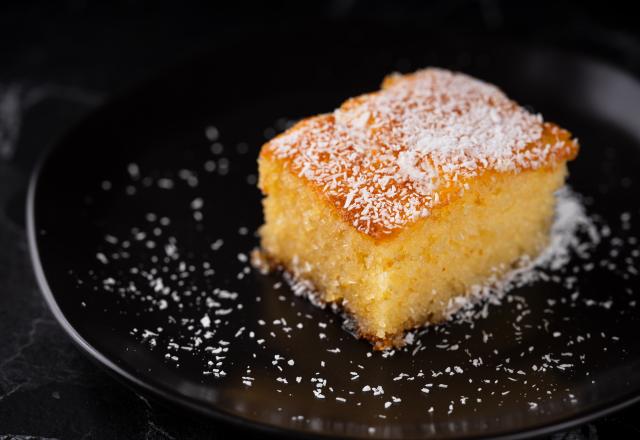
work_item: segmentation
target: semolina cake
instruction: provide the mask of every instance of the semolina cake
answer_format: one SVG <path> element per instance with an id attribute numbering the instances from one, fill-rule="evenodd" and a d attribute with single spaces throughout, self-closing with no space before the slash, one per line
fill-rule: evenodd
<path id="1" fill-rule="evenodd" d="M 445 320 L 455 310 L 456 298 L 469 293 L 472 287 L 509 269 L 524 256 L 534 257 L 546 246 L 554 211 L 554 193 L 563 185 L 567 174 L 567 161 L 576 157 L 579 145 L 569 132 L 520 107 L 497 87 L 464 74 L 436 68 L 429 68 L 406 75 L 392 74 L 383 81 L 382 90 L 348 99 L 335 112 L 306 118 L 264 145 L 259 156 L 259 186 L 264 195 L 263 204 L 265 222 L 260 231 L 262 252 L 269 261 L 285 269 L 296 278 L 312 284 L 321 301 L 339 304 L 354 320 L 359 334 L 381 348 L 402 344 L 405 329 Z"/>

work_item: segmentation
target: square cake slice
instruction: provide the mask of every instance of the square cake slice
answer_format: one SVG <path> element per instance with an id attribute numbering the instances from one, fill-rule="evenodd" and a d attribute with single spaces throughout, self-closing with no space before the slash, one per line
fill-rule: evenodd
<path id="1" fill-rule="evenodd" d="M 407 75 L 391 75 L 384 80 L 382 90 L 350 99 L 332 113 L 307 118 L 264 145 L 259 158 L 259 186 L 265 196 L 263 200 L 265 223 L 260 230 L 262 251 L 268 259 L 301 280 L 310 281 L 321 301 L 338 303 L 353 317 L 359 334 L 381 348 L 402 344 L 404 330 L 443 320 L 455 310 L 456 299 L 493 276 L 510 269 L 523 256 L 535 257 L 546 245 L 554 213 L 554 194 L 564 183 L 567 173 L 566 162 L 577 155 L 578 145 L 569 132 L 520 107 L 496 87 L 469 76 L 433 67 Z"/>

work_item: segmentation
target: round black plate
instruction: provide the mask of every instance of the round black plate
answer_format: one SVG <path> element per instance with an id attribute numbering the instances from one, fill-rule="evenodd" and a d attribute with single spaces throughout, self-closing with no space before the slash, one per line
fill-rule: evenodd
<path id="1" fill-rule="evenodd" d="M 473 40 L 465 41 L 397 33 L 373 36 L 355 32 L 346 35 L 290 34 L 239 42 L 153 81 L 99 110 L 65 137 L 42 164 L 32 182 L 28 210 L 30 245 L 41 288 L 59 321 L 82 349 L 109 369 L 147 391 L 209 415 L 268 430 L 335 436 L 463 438 L 490 436 L 517 438 L 563 428 L 635 401 L 640 393 L 640 342 L 635 302 L 640 292 L 636 273 L 639 200 L 637 172 L 640 162 L 640 85 L 630 76 L 604 64 L 572 54 Z M 278 274 L 265 276 L 247 268 L 246 255 L 258 243 L 255 232 L 262 220 L 259 193 L 255 186 L 257 154 L 262 143 L 293 119 L 333 109 L 345 98 L 376 88 L 386 72 L 411 70 L 430 65 L 454 68 L 498 84 L 513 98 L 572 130 L 582 142 L 582 153 L 571 166 L 570 186 L 586 197 L 587 210 L 598 219 L 604 238 L 588 261 L 573 262 L 561 276 L 514 290 L 500 306 L 490 306 L 489 316 L 471 324 L 445 324 L 422 332 L 416 344 L 392 354 L 375 352 L 341 328 L 341 317 L 294 296 Z M 574 271 L 578 274 L 570 286 L 565 279 Z"/>

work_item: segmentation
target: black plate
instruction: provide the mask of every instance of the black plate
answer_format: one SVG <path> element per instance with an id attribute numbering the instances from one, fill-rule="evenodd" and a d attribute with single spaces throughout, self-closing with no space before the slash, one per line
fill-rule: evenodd
<path id="1" fill-rule="evenodd" d="M 154 81 L 99 110 L 66 136 L 45 160 L 31 183 L 28 214 L 31 251 L 41 287 L 58 320 L 83 350 L 113 372 L 149 392 L 215 417 L 269 430 L 334 436 L 464 438 L 491 436 L 518 438 L 564 428 L 629 404 L 640 396 L 640 342 L 635 304 L 638 294 L 636 235 L 639 203 L 637 173 L 640 163 L 640 84 L 626 74 L 599 62 L 571 54 L 474 40 L 464 41 L 396 33 L 378 38 L 355 32 L 346 37 L 314 34 L 284 35 L 238 43 Z M 489 317 L 470 324 L 448 324 L 433 328 L 418 337 L 423 349 L 414 354 L 415 345 L 392 355 L 377 353 L 342 329 L 340 317 L 293 295 L 277 274 L 266 276 L 246 269 L 245 255 L 258 243 L 254 232 L 261 223 L 260 195 L 255 187 L 256 157 L 260 145 L 292 119 L 332 109 L 348 96 L 375 89 L 386 72 L 408 71 L 428 64 L 460 69 L 502 86 L 511 96 L 571 130 L 580 138 L 583 148 L 579 159 L 571 165 L 570 185 L 588 199 L 588 210 L 611 229 L 593 255 L 594 269 L 582 270 L 570 290 L 554 279 L 514 290 L 500 306 L 491 306 Z M 382 386 L 383 395 L 367 389 Z M 420 390 L 432 382 L 429 394 Z"/>

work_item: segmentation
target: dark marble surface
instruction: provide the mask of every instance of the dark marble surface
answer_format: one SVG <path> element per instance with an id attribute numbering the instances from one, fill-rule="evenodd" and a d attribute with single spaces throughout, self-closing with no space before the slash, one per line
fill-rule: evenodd
<path id="1" fill-rule="evenodd" d="M 279 26 L 308 14 L 296 3 L 267 7 L 238 2 L 231 6 L 192 5 L 191 9 L 177 9 L 172 3 L 116 2 L 109 6 L 91 6 L 79 1 L 2 4 L 0 13 L 0 438 L 84 438 L 107 439 L 130 438 L 165 439 L 247 437 L 250 433 L 153 402 L 120 384 L 78 351 L 52 317 L 38 291 L 29 260 L 24 225 L 24 198 L 29 173 L 39 152 L 104 100 L 156 72 L 211 49 L 220 41 L 229 41 L 242 32 L 251 32 L 257 24 L 268 22 Z M 601 11 L 598 6 L 546 3 L 516 7 L 492 1 L 409 3 L 334 1 L 311 7 L 313 15 L 334 24 L 350 20 L 372 23 L 382 22 L 430 29 L 440 27 L 503 34 L 507 37 L 566 46 L 604 59 L 640 73 L 640 42 L 632 15 L 611 6 Z M 635 406 L 575 429 L 552 436 L 554 440 L 640 438 L 640 406 Z"/>

